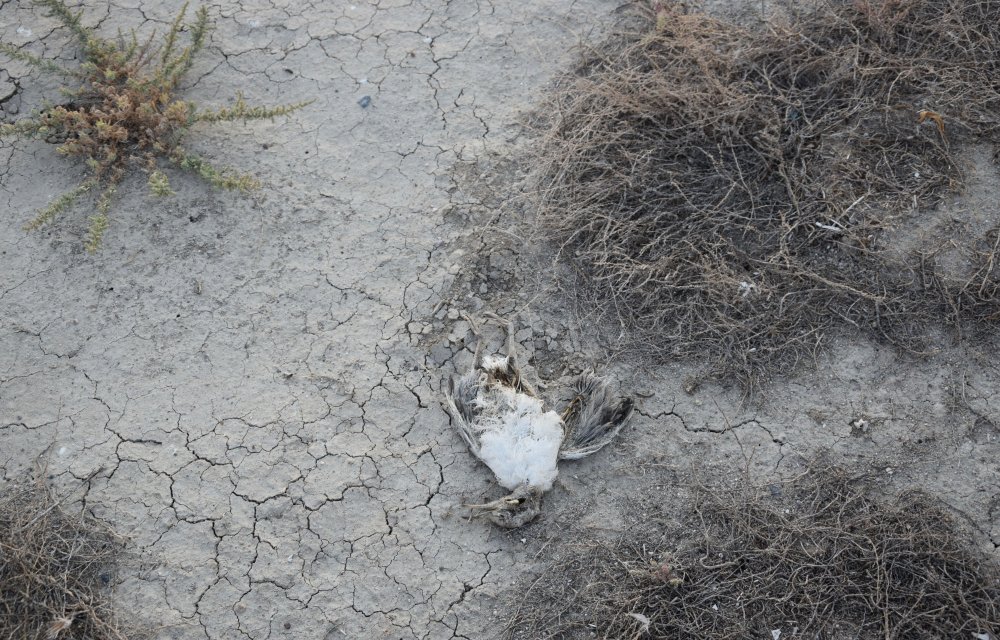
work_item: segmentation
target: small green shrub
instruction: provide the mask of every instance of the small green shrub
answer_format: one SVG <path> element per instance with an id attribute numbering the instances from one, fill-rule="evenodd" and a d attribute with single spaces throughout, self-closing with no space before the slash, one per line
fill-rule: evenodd
<path id="1" fill-rule="evenodd" d="M 301 109 L 312 101 L 271 107 L 247 105 L 241 94 L 232 108 L 200 110 L 192 103 L 175 97 L 178 86 L 205 42 L 209 27 L 207 9 L 199 8 L 191 25 L 183 23 L 189 4 L 184 5 L 160 44 L 155 44 L 155 33 L 144 41 L 120 33 L 116 41 L 105 40 L 80 23 L 81 13 L 73 13 L 62 0 L 35 0 L 60 20 L 76 37 L 82 47 L 83 61 L 78 69 L 69 69 L 1 42 L 0 53 L 50 72 L 54 72 L 80 82 L 76 88 L 62 90 L 70 97 L 67 103 L 46 108 L 33 116 L 10 124 L 0 124 L 0 137 L 34 137 L 58 143 L 58 153 L 84 158 L 91 173 L 86 180 L 38 212 L 34 219 L 25 225 L 26 230 L 37 229 L 71 207 L 84 195 L 96 194 L 96 202 L 85 242 L 88 251 L 95 252 L 109 223 L 108 213 L 118 187 L 129 168 L 137 167 L 149 175 L 148 183 L 151 194 L 164 197 L 173 194 L 167 175 L 159 168 L 163 161 L 196 173 L 212 185 L 223 189 L 247 191 L 260 186 L 251 176 L 211 165 L 208 161 L 183 149 L 181 140 L 194 123 L 273 118 Z M 178 38 L 186 26 L 191 41 L 181 49 Z"/>

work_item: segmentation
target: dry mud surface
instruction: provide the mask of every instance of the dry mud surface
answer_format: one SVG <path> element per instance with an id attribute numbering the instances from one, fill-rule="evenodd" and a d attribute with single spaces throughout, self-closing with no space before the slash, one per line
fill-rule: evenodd
<path id="1" fill-rule="evenodd" d="M 517 122 L 572 60 L 572 47 L 609 22 L 615 2 L 514 2 L 409 0 L 373 2 L 224 1 L 207 4 L 216 26 L 183 95 L 206 105 L 226 105 L 242 90 L 249 101 L 288 102 L 316 98 L 314 105 L 285 119 L 193 130 L 188 145 L 212 160 L 256 173 L 269 184 L 258 200 L 214 192 L 196 179 L 173 174 L 174 199 L 151 200 L 138 179 L 122 188 L 102 250 L 92 257 L 82 250 L 86 216 L 77 210 L 42 232 L 25 234 L 20 227 L 37 209 L 78 183 L 83 169 L 41 142 L 0 145 L 0 442 L 0 483 L 21 474 L 48 447 L 53 481 L 129 537 L 136 559 L 116 590 L 122 610 L 156 627 L 157 638 L 481 638 L 501 630 L 508 620 L 507 592 L 541 566 L 552 549 L 583 535 L 609 535 L 622 528 L 621 497 L 648 492 L 673 500 L 694 468 L 728 478 L 748 466 L 757 474 L 793 473 L 810 454 L 825 447 L 846 462 L 881 470 L 889 487 L 924 486 L 964 515 L 985 550 L 1000 546 L 998 370 L 993 343 L 976 344 L 920 362 L 875 346 L 840 340 L 810 371 L 773 384 L 762 404 L 747 408 L 736 390 L 707 386 L 685 394 L 689 366 L 638 367 L 626 358 L 601 356 L 583 317 L 556 289 L 544 256 L 531 255 L 517 235 L 516 207 L 498 207 L 520 179 L 496 159 L 526 140 Z M 519 313 L 518 343 L 553 391 L 586 366 L 608 372 L 640 398 L 641 410 L 615 447 L 564 470 L 540 521 L 512 534 L 463 519 L 458 504 L 498 495 L 488 473 L 466 451 L 441 407 L 442 380 L 470 363 L 469 333 L 459 311 Z M 57 59 L 75 55 L 64 30 L 30 3 L 0 1 L 0 38 Z M 87 1 L 84 21 L 111 35 L 117 28 L 166 29 L 182 2 Z M 0 74 L 0 106 L 6 119 L 22 116 L 55 95 L 45 79 L 14 63 Z M 995 203 L 996 180 L 988 175 L 957 208 Z M 482 232 L 485 222 L 509 229 Z"/>

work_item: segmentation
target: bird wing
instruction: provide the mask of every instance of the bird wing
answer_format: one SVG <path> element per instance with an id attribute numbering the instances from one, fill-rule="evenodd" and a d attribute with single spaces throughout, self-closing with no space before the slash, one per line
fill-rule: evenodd
<path id="1" fill-rule="evenodd" d="M 558 455 L 561 460 L 579 459 L 594 453 L 610 443 L 633 414 L 634 404 L 631 398 L 615 398 L 606 382 L 591 374 L 585 374 L 579 377 L 575 385 L 575 397 L 561 414 L 565 423 L 566 434 Z"/>
<path id="2" fill-rule="evenodd" d="M 449 388 L 446 397 L 448 409 L 452 419 L 452 424 L 471 452 L 477 458 L 482 460 L 479 437 L 473 425 L 477 411 L 475 400 L 479 394 L 481 382 L 480 374 L 474 370 L 457 380 L 449 379 Z"/>

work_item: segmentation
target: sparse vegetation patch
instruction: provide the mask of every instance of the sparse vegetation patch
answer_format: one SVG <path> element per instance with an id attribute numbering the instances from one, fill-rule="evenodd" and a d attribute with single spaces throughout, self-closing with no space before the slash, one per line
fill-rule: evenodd
<path id="1" fill-rule="evenodd" d="M 36 116 L 0 125 L 0 137 L 34 137 L 58 144 L 58 153 L 84 159 L 91 175 L 73 190 L 54 199 L 25 226 L 30 230 L 46 225 L 86 195 L 95 202 L 86 239 L 87 250 L 95 252 L 109 223 L 109 213 L 119 186 L 128 169 L 136 167 L 147 173 L 150 192 L 158 197 L 173 194 L 167 175 L 160 166 L 164 162 L 195 173 L 217 188 L 247 191 L 258 185 L 251 176 L 211 165 L 207 160 L 182 148 L 181 140 L 194 123 L 270 118 L 285 115 L 305 106 L 306 102 L 270 107 L 249 105 L 239 95 L 234 106 L 215 110 L 201 108 L 176 96 L 179 84 L 204 46 L 209 27 L 207 10 L 203 7 L 196 12 L 194 22 L 186 25 L 187 2 L 159 44 L 155 33 L 141 42 L 135 33 L 121 34 L 113 41 L 102 38 L 81 23 L 82 12 L 76 14 L 61 0 L 35 0 L 36 4 L 48 9 L 75 36 L 81 48 L 83 62 L 78 69 L 67 69 L 6 43 L 0 43 L 0 53 L 78 82 L 76 86 L 63 89 L 70 101 L 43 109 Z M 187 32 L 187 45 L 181 46 L 182 33 Z"/>
<path id="2" fill-rule="evenodd" d="M 44 473 L 40 471 L 35 478 L 23 477 L 0 489 L 0 640 L 133 640 L 138 636 L 127 632 L 112 604 L 112 591 L 124 542 L 106 525 L 85 511 L 73 512 L 65 508 L 63 500 L 56 497 L 46 483 Z"/>
<path id="3" fill-rule="evenodd" d="M 702 638 L 716 640 L 780 639 L 873 640 L 938 640 L 944 638 L 995 639 L 1000 631 L 1000 571 L 995 561 L 980 551 L 940 502 L 921 492 L 909 492 L 893 499 L 879 498 L 871 477 L 853 476 L 837 468 L 816 468 L 792 481 L 771 485 L 700 486 L 690 505 L 679 505 L 673 496 L 658 504 L 649 500 L 630 505 L 627 531 L 611 544 L 586 540 L 560 551 L 550 567 L 517 598 L 517 613 L 506 635 L 512 638 Z"/>
<path id="4" fill-rule="evenodd" d="M 994 325 L 1000 314 L 1000 227 L 970 230 L 956 242 L 900 247 L 896 241 L 945 195 L 959 188 L 965 175 L 961 152 L 971 143 L 995 146 L 1000 130 L 1000 0 L 822 0 L 818 3 L 789 3 L 786 13 L 755 24 L 734 24 L 665 0 L 651 3 L 603 45 L 587 52 L 544 111 L 548 130 L 535 163 L 541 223 L 565 258 L 575 263 L 638 343 L 660 356 L 695 358 L 706 364 L 706 375 L 737 379 L 748 388 L 814 354 L 836 329 L 860 331 L 917 354 L 928 350 L 934 332 L 947 325 L 959 334 Z M 941 269 L 944 251 L 958 257 Z"/>

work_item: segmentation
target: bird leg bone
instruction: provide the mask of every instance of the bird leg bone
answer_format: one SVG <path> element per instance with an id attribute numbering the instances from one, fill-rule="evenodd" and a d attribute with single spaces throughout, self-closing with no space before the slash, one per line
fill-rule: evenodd
<path id="1" fill-rule="evenodd" d="M 479 515 L 483 512 L 490 512 L 508 510 L 513 511 L 533 500 L 537 500 L 540 494 L 526 485 L 521 485 L 516 488 L 508 495 L 493 501 L 481 504 L 466 504 L 462 506 L 481 513 L 473 514 L 474 515 Z"/>
<path id="2" fill-rule="evenodd" d="M 476 505 L 463 505 L 474 510 L 470 514 L 470 518 L 482 517 L 501 527 L 511 529 L 520 527 L 530 522 L 538 516 L 541 497 L 541 492 L 526 485 L 522 485 L 514 490 L 510 495 L 488 503 Z"/>
<path id="3" fill-rule="evenodd" d="M 463 504 L 462 506 L 471 510 L 481 512 L 495 511 L 502 509 L 511 509 L 520 506 L 526 498 L 516 497 L 512 494 L 490 502 L 481 504 Z"/>
<path id="4" fill-rule="evenodd" d="M 472 369 L 474 371 L 480 368 L 483 342 L 481 332 L 478 325 L 471 316 L 462 311 L 461 316 L 469 323 L 471 331 L 477 340 L 476 349 L 475 347 Z"/>
<path id="5" fill-rule="evenodd" d="M 504 327 L 506 334 L 506 338 L 505 347 L 507 354 L 515 369 L 517 368 L 516 354 L 514 350 L 514 333 L 513 322 L 502 318 L 496 314 L 491 312 L 485 312 L 483 316 L 493 320 Z"/>
<path id="6" fill-rule="evenodd" d="M 537 393 L 533 387 L 523 376 L 517 360 L 517 353 L 515 349 L 515 335 L 513 321 L 504 319 L 492 312 L 483 312 L 484 317 L 495 321 L 503 327 L 506 333 L 505 346 L 506 353 L 512 370 L 516 372 L 517 383 L 528 395 L 537 396 Z M 538 382 L 536 375 L 536 383 Z"/>

